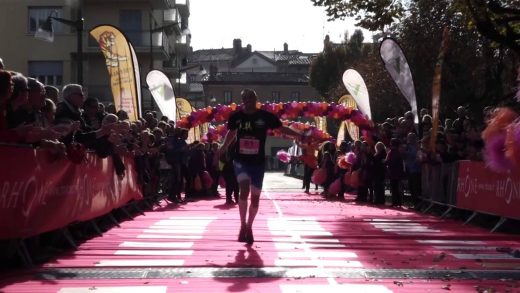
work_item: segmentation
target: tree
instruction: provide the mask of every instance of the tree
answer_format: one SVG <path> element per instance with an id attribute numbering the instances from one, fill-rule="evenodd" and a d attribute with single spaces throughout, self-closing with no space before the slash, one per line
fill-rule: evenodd
<path id="1" fill-rule="evenodd" d="M 375 121 L 382 121 L 386 118 L 401 115 L 407 110 L 407 104 L 389 75 L 383 69 L 376 44 L 369 44 L 363 43 L 364 37 L 361 30 L 356 30 L 350 38 L 346 37 L 344 43 L 340 44 L 332 44 L 326 37 L 323 52 L 318 55 L 311 65 L 310 72 L 310 85 L 314 87 L 323 96 L 327 102 L 337 102 L 339 98 L 348 93 L 342 81 L 342 76 L 345 71 L 350 68 L 354 69 L 359 72 L 365 81 L 369 92 L 372 109 L 372 116 Z M 337 126 L 335 122 L 329 121 L 330 128 L 328 130 L 333 136 L 337 131 Z"/>
<path id="2" fill-rule="evenodd" d="M 385 27 L 390 25 L 403 16 L 405 12 L 405 8 L 401 2 L 402 1 L 388 0 L 380 0 L 376 1 L 370 0 L 351 0 L 347 1 L 341 0 L 311 0 L 315 6 L 320 6 L 325 7 L 329 20 L 339 19 L 343 19 L 346 17 L 354 17 L 357 22 L 357 26 L 365 28 L 372 31 L 383 31 Z"/>
<path id="3" fill-rule="evenodd" d="M 520 53 L 520 5 L 517 0 L 466 0 L 465 3 L 473 18 L 475 26 L 482 35 L 493 41 L 506 46 Z"/>
<path id="4" fill-rule="evenodd" d="M 347 60 L 347 52 L 344 44 L 336 45 L 330 42 L 329 36 L 326 36 L 324 43 L 324 47 L 323 52 L 320 53 L 311 64 L 310 69 L 310 79 L 309 84 L 313 87 L 324 97 L 325 101 L 331 102 L 333 98 L 330 93 L 332 89 L 336 87 L 341 78 L 346 66 Z"/>
<path id="5" fill-rule="evenodd" d="M 520 54 L 520 5 L 517 0 L 455 0 L 448 4 L 452 7 L 458 6 L 459 10 L 465 10 L 470 13 L 472 19 L 468 19 L 467 25 L 476 27 L 479 33 L 492 41 L 512 49 Z M 379 1 L 365 0 L 311 0 L 315 6 L 320 6 L 325 7 L 329 20 L 340 19 L 347 17 L 354 17 L 358 21 L 357 25 L 363 28 L 373 31 L 384 31 L 384 28 L 393 24 L 410 14 L 408 8 L 405 4 L 411 2 L 407 0 L 383 0 Z M 421 1 L 412 1 L 411 5 Z"/>
<path id="6" fill-rule="evenodd" d="M 432 79 L 435 61 L 441 41 L 442 27 L 448 23 L 451 36 L 448 52 L 445 58 L 443 69 L 441 104 L 441 112 L 449 116 L 458 105 L 466 105 L 472 108 L 475 118 L 480 118 L 483 106 L 502 103 L 509 94 L 516 70 L 514 64 L 518 64 L 513 52 L 504 46 L 496 46 L 488 39 L 482 37 L 475 28 L 467 25 L 471 21 L 472 17 L 465 7 L 458 2 L 447 0 L 417 0 L 409 8 L 409 14 L 396 28 L 394 32 L 401 44 L 409 62 L 414 77 L 419 108 L 423 107 L 430 108 Z"/>

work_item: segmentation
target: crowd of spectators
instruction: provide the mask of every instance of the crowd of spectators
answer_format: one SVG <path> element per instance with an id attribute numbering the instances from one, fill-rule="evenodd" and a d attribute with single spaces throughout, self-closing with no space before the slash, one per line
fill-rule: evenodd
<path id="1" fill-rule="evenodd" d="M 164 116 L 159 118 L 156 112 L 148 111 L 138 121 L 129 121 L 127 113 L 121 110 L 117 111 L 113 104 L 104 105 L 94 97 L 86 97 L 81 84 L 66 84 L 60 92 L 56 87 L 43 84 L 35 78 L 27 77 L 20 73 L 5 70 L 1 63 L 0 76 L 0 142 L 29 144 L 48 152 L 57 159 L 68 156 L 73 161 L 81 162 L 81 158 L 70 157 L 69 149 L 83 148 L 93 151 L 102 158 L 111 157 L 117 174 L 121 178 L 125 176 L 125 167 L 120 156 L 131 155 L 135 158 L 139 182 L 145 195 L 166 194 L 172 201 L 183 202 L 182 193 L 187 198 L 206 195 L 213 196 L 218 195 L 217 188 L 221 171 L 226 185 L 226 203 L 232 203 L 238 193 L 232 170 L 232 159 L 227 153 L 221 158 L 214 158 L 215 150 L 219 148 L 216 142 L 194 142 L 187 145 L 188 129 L 175 128 L 175 123 Z M 333 179 L 345 173 L 336 162 L 340 155 L 352 151 L 357 155 L 357 161 L 349 170 L 359 170 L 358 200 L 381 203 L 381 193 L 385 191 L 383 181 L 388 180 L 393 196 L 393 205 L 402 205 L 400 183 L 404 178 L 408 183 L 407 188 L 415 199 L 420 191 L 420 178 L 421 164 L 433 164 L 448 163 L 463 159 L 480 160 L 484 141 L 479 137 L 484 124 L 470 119 L 466 109 L 460 106 L 453 115 L 448 115 L 439 123 L 434 145 L 435 151 L 431 150 L 432 118 L 427 109 L 420 110 L 419 124 L 415 124 L 413 112 L 407 112 L 401 117 L 389 118 L 376 126 L 369 141 L 342 142 L 338 149 L 330 142 L 323 144 L 319 153 L 319 166 L 327 169 L 327 179 L 323 186 L 326 193 Z M 311 171 L 307 166 L 304 178 L 307 193 Z M 337 195 L 341 198 L 348 186 L 344 186 Z M 206 172 L 212 180 L 207 180 Z"/>
<path id="2" fill-rule="evenodd" d="M 127 113 L 122 110 L 117 111 L 113 104 L 104 104 L 94 97 L 88 97 L 80 84 L 67 84 L 59 91 L 56 87 L 45 85 L 36 79 L 1 68 L 0 73 L 0 144 L 26 144 L 45 152 L 54 160 L 67 159 L 80 164 L 87 151 L 95 152 L 99 157 L 111 159 L 118 177 L 123 178 L 127 172 L 122 157 L 130 155 L 134 158 L 140 186 L 145 196 L 156 197 L 160 196 L 169 198 L 173 202 L 183 202 L 187 199 L 198 197 L 217 196 L 218 179 L 221 170 L 229 170 L 230 157 L 214 158 L 214 153 L 218 147 L 218 143 L 194 141 L 191 145 L 187 143 L 188 129 L 177 128 L 174 121 L 165 116 L 159 117 L 155 111 L 148 111 L 138 120 L 130 121 Z M 232 203 L 232 195 L 237 196 L 238 192 L 233 181 L 227 176 L 228 193 L 227 202 Z"/>
<path id="3" fill-rule="evenodd" d="M 410 112 L 406 112 L 402 117 L 388 118 L 383 123 L 377 124 L 368 139 L 340 142 L 338 146 L 330 142 L 326 142 L 320 146 L 318 154 L 318 168 L 324 169 L 326 174 L 326 180 L 321 184 L 324 189 L 322 195 L 328 198 L 337 198 L 344 201 L 344 193 L 349 190 L 356 194 L 356 200 L 360 202 L 368 202 L 381 205 L 385 204 L 385 189 L 389 189 L 391 196 L 391 205 L 398 207 L 403 206 L 403 194 L 406 189 L 411 195 L 408 205 L 412 206 L 416 205 L 421 194 L 421 171 L 425 165 L 439 165 L 445 163 L 451 163 L 461 160 L 482 160 L 482 152 L 484 145 L 481 135 L 484 125 L 473 120 L 465 107 L 459 106 L 453 114 L 438 123 L 436 135 L 432 136 L 433 120 L 427 109 L 421 109 L 418 125 L 414 123 L 414 115 Z M 303 185 L 308 194 L 313 170 L 307 165 L 304 170 Z M 350 165 L 340 161 L 345 159 L 349 151 L 355 155 L 356 160 Z M 346 172 L 355 179 L 350 183 L 344 179 Z M 339 189 L 335 186 L 331 187 L 337 179 L 341 185 Z M 434 136 L 435 143 L 430 142 Z"/>

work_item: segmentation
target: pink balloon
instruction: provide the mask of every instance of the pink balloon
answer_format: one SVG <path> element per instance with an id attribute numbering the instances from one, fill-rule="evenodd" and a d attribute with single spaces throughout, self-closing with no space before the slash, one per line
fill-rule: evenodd
<path id="1" fill-rule="evenodd" d="M 341 178 L 337 178 L 329 187 L 328 192 L 331 195 L 336 195 L 340 192 L 341 188 L 341 183 L 342 185 Z"/>
<path id="2" fill-rule="evenodd" d="M 313 173 L 311 177 L 311 181 L 316 184 L 318 185 L 322 185 L 325 181 L 327 177 L 326 169 L 318 168 Z"/>
<path id="3" fill-rule="evenodd" d="M 278 159 L 282 162 L 286 163 L 290 162 L 291 156 L 286 152 L 282 150 L 279 150 L 276 155 Z"/>

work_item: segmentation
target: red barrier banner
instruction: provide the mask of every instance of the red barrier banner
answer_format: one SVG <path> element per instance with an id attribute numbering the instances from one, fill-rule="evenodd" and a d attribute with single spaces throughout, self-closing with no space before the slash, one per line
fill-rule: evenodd
<path id="1" fill-rule="evenodd" d="M 483 212 L 510 218 L 520 219 L 520 171 L 503 174 L 496 173 L 485 167 L 484 163 L 471 161 L 459 161 L 459 172 L 457 188 L 457 207 L 470 210 Z"/>
<path id="2" fill-rule="evenodd" d="M 123 206 L 132 199 L 139 199 L 143 197 L 138 185 L 133 158 L 129 157 L 123 158 L 126 170 L 123 180 L 117 177 L 110 157 L 102 159 L 91 153 L 87 154 L 85 162 L 78 164 L 72 163 L 67 158 L 56 159 L 45 151 L 37 150 L 31 148 L 0 146 L 0 161 L 2 165 L 0 169 L 0 239 L 9 239 L 24 238 L 60 228 L 65 227 L 70 223 L 89 220 L 108 213 L 113 209 Z"/>

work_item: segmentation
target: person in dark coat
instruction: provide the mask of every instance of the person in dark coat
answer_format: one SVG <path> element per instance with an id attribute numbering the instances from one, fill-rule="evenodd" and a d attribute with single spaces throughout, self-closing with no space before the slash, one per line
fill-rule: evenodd
<path id="1" fill-rule="evenodd" d="M 388 169 L 388 174 L 390 181 L 390 189 L 392 197 L 392 206 L 396 207 L 400 207 L 402 204 L 402 192 L 400 187 L 400 183 L 403 178 L 405 174 L 404 169 L 404 160 L 402 155 L 399 149 L 401 144 L 399 140 L 393 137 L 390 144 L 390 150 L 388 153 L 385 161 Z"/>
<path id="2" fill-rule="evenodd" d="M 372 178 L 374 193 L 374 203 L 380 205 L 385 205 L 385 189 L 386 169 L 385 160 L 387 155 L 385 146 L 382 142 L 378 142 L 375 146 L 375 154 L 373 158 Z"/>

